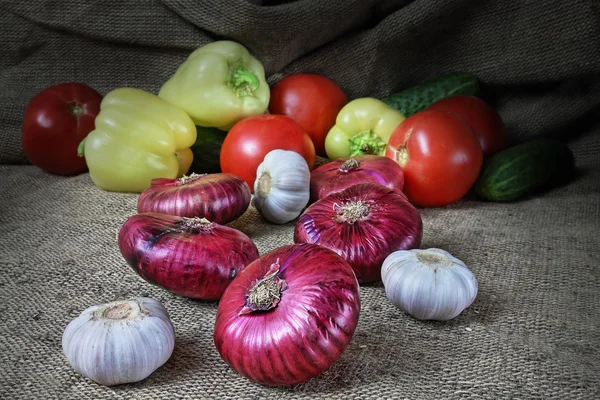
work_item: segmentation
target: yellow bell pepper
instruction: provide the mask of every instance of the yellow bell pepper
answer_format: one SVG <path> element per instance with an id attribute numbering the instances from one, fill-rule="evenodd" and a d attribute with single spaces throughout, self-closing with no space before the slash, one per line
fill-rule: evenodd
<path id="1" fill-rule="evenodd" d="M 205 127 L 215 127 L 226 132 L 237 122 L 247 116 L 263 114 L 267 109 L 270 98 L 270 89 L 266 81 L 263 66 L 244 46 L 236 42 L 223 40 L 212 42 L 193 51 L 187 59 L 163 85 L 158 94 L 162 98 L 176 105 L 188 113 L 197 125 Z"/>
<path id="2" fill-rule="evenodd" d="M 328 157 L 332 160 L 345 157 L 352 157 L 367 154 L 384 155 L 387 143 L 394 130 L 405 118 L 402 113 L 379 100 L 374 98 L 365 97 L 353 100 L 348 103 L 341 109 L 336 118 L 336 123 L 327 134 L 325 141 L 325 150 Z"/>
<path id="3" fill-rule="evenodd" d="M 190 148 L 196 140 L 197 132 L 193 121 L 184 111 L 153 94 L 134 88 L 120 88 L 112 91 L 102 99 L 100 111 L 95 120 L 95 129 L 89 133 L 80 146 L 80 154 L 84 154 L 92 181 L 99 187 L 105 190 L 123 192 L 141 192 L 149 186 L 152 179 L 161 177 L 174 178 L 183 176 L 188 170 L 193 160 L 193 155 Z"/>

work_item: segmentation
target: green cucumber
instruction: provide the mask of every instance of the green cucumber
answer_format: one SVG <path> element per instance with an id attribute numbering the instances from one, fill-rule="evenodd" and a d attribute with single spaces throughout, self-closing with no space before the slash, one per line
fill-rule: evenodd
<path id="1" fill-rule="evenodd" d="M 451 72 L 421 83 L 417 85 L 400 92 L 392 94 L 386 97 L 381 99 L 386 104 L 398 110 L 406 117 L 426 109 L 432 104 L 444 98 L 460 95 L 478 96 L 480 89 L 479 80 L 473 74 L 466 72 Z"/>
<path id="2" fill-rule="evenodd" d="M 197 137 L 196 141 L 191 147 L 194 157 L 192 164 L 189 170 L 188 174 L 195 173 L 201 174 L 204 173 L 217 173 L 221 172 L 220 161 L 220 151 L 227 132 L 211 127 L 206 127 L 196 126 L 197 132 Z"/>
<path id="3" fill-rule="evenodd" d="M 573 154 L 567 145 L 557 140 L 551 139 L 536 139 L 506 149 L 494 155 L 486 161 L 475 184 L 475 192 L 482 198 L 489 201 L 504 202 L 514 201 L 538 191 L 555 187 L 569 179 L 574 171 L 575 163 Z"/>

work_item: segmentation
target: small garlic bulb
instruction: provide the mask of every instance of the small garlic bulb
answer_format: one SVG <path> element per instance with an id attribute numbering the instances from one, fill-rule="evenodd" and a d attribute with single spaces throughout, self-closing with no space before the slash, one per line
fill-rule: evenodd
<path id="1" fill-rule="evenodd" d="M 432 248 L 425 250 L 417 249 L 397 251 L 392 253 L 383 261 L 381 273 L 386 295 L 393 304 L 403 311 L 420 320 L 432 320 L 445 321 L 456 317 L 474 301 L 478 291 L 478 284 L 476 278 L 463 262 L 441 249 Z"/>
<path id="2" fill-rule="evenodd" d="M 309 201 L 310 193 L 310 172 L 307 162 L 299 153 L 292 151 L 277 149 L 269 152 L 257 169 L 257 178 L 254 183 L 254 190 L 253 205 L 264 218 L 273 223 L 284 224 L 298 217 Z"/>
<path id="3" fill-rule="evenodd" d="M 75 371 L 100 384 L 109 386 L 140 381 L 146 378 L 169 359 L 173 351 L 175 342 L 175 331 L 164 306 L 156 300 L 148 298 L 138 298 L 129 300 L 113 302 L 89 307 L 69 323 L 64 332 L 62 340 L 63 351 L 68 361 Z"/>

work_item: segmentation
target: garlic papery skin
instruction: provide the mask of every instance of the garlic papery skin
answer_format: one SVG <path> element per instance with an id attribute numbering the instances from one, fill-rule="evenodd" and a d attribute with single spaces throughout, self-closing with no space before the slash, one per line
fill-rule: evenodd
<path id="1" fill-rule="evenodd" d="M 156 300 L 149 298 L 136 298 L 131 300 L 119 301 L 89 307 L 67 325 L 62 338 L 63 353 L 74 370 L 84 376 L 102 385 L 110 386 L 141 381 L 150 375 L 170 358 L 175 344 L 175 331 L 165 307 Z"/>
<path id="2" fill-rule="evenodd" d="M 307 162 L 299 153 L 292 151 L 277 149 L 269 152 L 257 169 L 257 177 L 254 183 L 254 190 L 253 205 L 262 216 L 270 222 L 278 224 L 284 224 L 298 217 L 308 203 L 310 196 L 310 172 Z"/>
<path id="3" fill-rule="evenodd" d="M 454 318 L 471 305 L 478 293 L 478 283 L 474 275 L 464 263 L 445 250 L 434 248 L 424 250 L 418 249 L 397 251 L 392 253 L 384 260 L 381 271 L 382 279 L 387 297 L 396 307 L 420 320 L 429 320 L 446 321 Z"/>

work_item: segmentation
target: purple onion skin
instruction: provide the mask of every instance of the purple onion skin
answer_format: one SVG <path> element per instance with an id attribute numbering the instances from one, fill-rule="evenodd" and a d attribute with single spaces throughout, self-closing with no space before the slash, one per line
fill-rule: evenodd
<path id="1" fill-rule="evenodd" d="M 220 224 L 225 224 L 238 218 L 248 209 L 251 199 L 250 189 L 245 181 L 233 174 L 216 173 L 199 175 L 196 179 L 191 179 L 186 183 L 181 184 L 181 179 L 158 178 L 152 180 L 151 185 L 138 196 L 137 213 L 154 212 L 191 218 L 198 217 Z"/>
<path id="2" fill-rule="evenodd" d="M 218 300 L 235 276 L 247 265 L 259 257 L 258 249 L 249 237 L 234 228 L 212 223 L 198 229 L 186 227 L 183 223 L 184 219 L 176 216 L 156 213 L 142 213 L 130 217 L 121 227 L 118 237 L 119 248 L 124 258 L 137 274 L 147 281 L 169 291 L 185 297 L 206 300 Z"/>
<path id="3" fill-rule="evenodd" d="M 310 204 L 333 193 L 338 192 L 356 184 L 369 182 L 383 185 L 391 189 L 402 191 L 404 186 L 404 173 L 402 168 L 395 162 L 388 157 L 373 155 L 363 155 L 354 157 L 342 158 L 334 160 L 315 169 L 311 172 L 310 191 Z M 358 166 L 344 167 L 350 159 L 358 161 Z"/>
<path id="4" fill-rule="evenodd" d="M 422 240 L 423 229 L 421 215 L 402 192 L 372 183 L 362 183 L 350 187 L 340 192 L 334 193 L 319 200 L 307 208 L 297 221 L 294 232 L 294 243 L 314 243 L 333 250 L 349 262 L 361 284 L 381 280 L 381 266 L 386 257 L 394 251 L 419 248 Z M 337 211 L 339 206 L 358 201 L 368 204 L 370 208 L 369 214 L 352 223 L 341 221 Z"/>
<path id="5" fill-rule="evenodd" d="M 303 383 L 325 371 L 339 358 L 351 340 L 359 319 L 360 306 L 359 285 L 349 264 L 334 252 L 323 247 L 311 244 L 294 244 L 280 247 L 262 256 L 242 270 L 226 290 L 219 303 L 214 330 L 214 343 L 223 360 L 242 376 L 261 384 L 271 386 L 285 386 Z M 285 289 L 281 292 L 279 302 L 272 308 L 265 311 L 249 311 L 247 295 L 256 282 L 278 269 L 277 279 L 284 283 Z"/>

